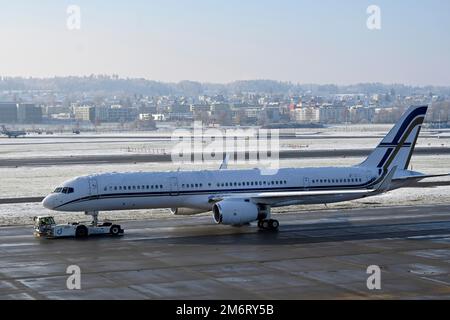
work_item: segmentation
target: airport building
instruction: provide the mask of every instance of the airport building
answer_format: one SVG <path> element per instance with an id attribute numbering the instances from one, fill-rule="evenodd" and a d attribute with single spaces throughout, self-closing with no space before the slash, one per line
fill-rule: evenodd
<path id="1" fill-rule="evenodd" d="M 17 104 L 15 103 L 5 102 L 1 102 L 0 105 L 0 123 L 16 123 L 17 121 Z"/>
<path id="2" fill-rule="evenodd" d="M 138 114 L 136 109 L 124 107 L 120 105 L 112 105 L 107 111 L 108 115 L 107 120 L 109 122 L 124 122 L 135 121 L 137 118 Z"/>
<path id="3" fill-rule="evenodd" d="M 41 107 L 31 103 L 25 103 L 23 104 L 18 104 L 17 109 L 17 118 L 18 122 L 23 123 L 41 123 L 42 121 L 42 111 Z"/>

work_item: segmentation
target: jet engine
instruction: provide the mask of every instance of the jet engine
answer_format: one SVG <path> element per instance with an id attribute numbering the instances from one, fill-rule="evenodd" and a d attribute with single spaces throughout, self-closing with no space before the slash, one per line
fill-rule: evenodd
<path id="1" fill-rule="evenodd" d="M 213 205 L 213 215 L 214 219 L 217 224 L 232 225 L 241 225 L 255 221 L 260 219 L 264 219 L 267 215 L 266 208 L 263 208 L 253 203 L 248 200 L 241 199 L 237 200 L 224 200 L 217 203 Z"/>
<path id="2" fill-rule="evenodd" d="M 193 208 L 171 208 L 170 210 L 172 214 L 176 215 L 185 216 L 194 215 L 206 212 L 208 212 L 208 210 Z"/>

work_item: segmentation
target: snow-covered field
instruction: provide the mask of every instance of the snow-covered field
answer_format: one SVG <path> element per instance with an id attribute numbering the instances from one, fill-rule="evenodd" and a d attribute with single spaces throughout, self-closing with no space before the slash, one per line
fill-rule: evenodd
<path id="1" fill-rule="evenodd" d="M 5 137 L 0 137 L 0 159 L 22 158 L 45 157 L 86 156 L 91 155 L 156 154 L 165 152 L 170 154 L 172 149 L 180 141 L 144 138 L 154 136 L 158 133 L 144 134 L 140 133 L 116 134 L 84 134 L 75 136 L 63 135 L 56 138 L 34 135 L 32 139 L 28 138 L 9 139 Z M 365 127 L 353 126 L 340 126 L 312 131 L 308 129 L 296 129 L 294 132 L 303 137 L 295 139 L 279 139 L 279 150 L 289 150 L 293 149 L 310 150 L 357 149 L 370 149 L 376 146 L 389 129 L 390 125 L 373 125 Z M 444 134 L 439 136 L 424 130 L 421 137 L 418 141 L 418 147 L 450 147 L 450 135 Z M 366 138 L 350 139 L 359 136 L 375 136 L 372 138 Z M 247 151 L 254 147 L 245 147 Z M 316 139 L 320 136 L 327 139 Z M 164 135 L 171 136 L 166 131 Z M 342 136 L 349 137 L 342 140 Z"/>

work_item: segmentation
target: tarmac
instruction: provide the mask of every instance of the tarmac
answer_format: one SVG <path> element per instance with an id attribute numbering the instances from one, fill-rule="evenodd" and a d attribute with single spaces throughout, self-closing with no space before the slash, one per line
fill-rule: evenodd
<path id="1" fill-rule="evenodd" d="M 40 157 L 18 158 L 5 158 L 0 160 L 0 167 L 22 167 L 62 166 L 92 164 L 109 164 L 163 162 L 168 162 L 172 161 L 172 156 L 170 153 L 164 154 L 132 154 L 106 155 L 74 155 L 62 157 Z M 316 158 L 337 157 L 335 158 L 346 157 L 367 157 L 374 149 L 332 149 L 330 150 L 281 150 L 278 154 L 278 158 L 283 159 Z M 450 148 L 446 147 L 427 147 L 425 148 L 416 148 L 414 154 L 419 155 L 433 156 L 446 155 L 450 154 Z M 249 153 L 245 151 L 245 154 L 239 153 L 234 153 L 243 159 L 249 159 Z M 192 160 L 202 156 L 191 153 Z"/>
<path id="2" fill-rule="evenodd" d="M 254 300 L 277 299 L 450 299 L 450 205 L 410 206 L 405 207 L 368 208 L 339 210 L 320 210 L 299 214 L 279 214 L 274 216 L 281 224 L 278 232 L 260 231 L 254 224 L 242 227 L 214 225 L 211 215 L 188 217 L 171 216 L 140 221 L 121 221 L 126 234 L 121 237 L 93 237 L 82 240 L 33 238 L 31 226 L 0 227 L 0 299 L 249 299 Z M 70 265 L 78 265 L 81 271 L 81 290 L 69 290 L 65 284 L 69 276 L 66 272 Z M 381 289 L 370 290 L 367 286 L 367 268 L 374 264 L 381 268 Z"/>

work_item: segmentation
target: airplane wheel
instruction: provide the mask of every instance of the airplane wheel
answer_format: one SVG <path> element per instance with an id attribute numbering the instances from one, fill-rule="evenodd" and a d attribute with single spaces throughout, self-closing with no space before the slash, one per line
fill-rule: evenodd
<path id="1" fill-rule="evenodd" d="M 270 228 L 270 224 L 268 220 L 263 220 L 261 226 L 262 224 L 262 228 L 266 230 Z"/>
<path id="2" fill-rule="evenodd" d="M 270 220 L 270 229 L 275 230 L 277 230 L 279 226 L 279 224 L 278 220 Z"/>

